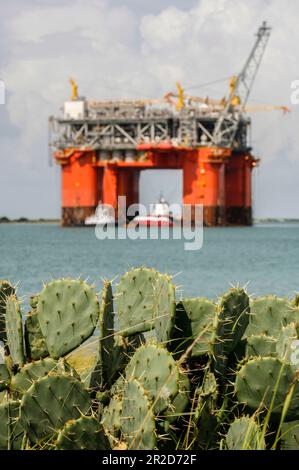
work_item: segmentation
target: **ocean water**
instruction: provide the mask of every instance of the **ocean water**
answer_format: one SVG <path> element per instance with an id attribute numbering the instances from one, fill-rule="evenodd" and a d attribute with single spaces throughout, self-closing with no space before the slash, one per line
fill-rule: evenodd
<path id="1" fill-rule="evenodd" d="M 198 251 L 184 251 L 184 240 L 97 240 L 93 228 L 62 228 L 58 225 L 50 224 L 0 224 L 0 277 L 19 283 L 18 291 L 21 296 L 29 296 L 40 291 L 43 281 L 63 276 L 67 276 L 88 278 L 100 290 L 103 277 L 115 280 L 130 267 L 142 265 L 154 267 L 163 272 L 167 272 L 175 276 L 175 282 L 184 296 L 205 296 L 211 298 L 216 298 L 228 289 L 231 284 L 248 285 L 248 292 L 255 295 L 274 293 L 278 295 L 292 297 L 299 289 L 299 225 L 295 224 L 258 225 L 246 228 L 205 228 L 203 235 L 203 247 Z"/>

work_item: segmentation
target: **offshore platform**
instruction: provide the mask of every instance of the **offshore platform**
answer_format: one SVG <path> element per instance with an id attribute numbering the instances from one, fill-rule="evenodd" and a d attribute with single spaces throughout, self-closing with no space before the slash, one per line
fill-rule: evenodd
<path id="1" fill-rule="evenodd" d="M 240 74 L 231 78 L 228 96 L 219 101 L 206 98 L 188 96 L 178 82 L 176 93 L 169 93 L 162 99 L 152 100 L 90 101 L 79 97 L 76 83 L 72 79 L 72 98 L 64 104 L 64 117 L 49 117 L 51 150 L 62 171 L 62 225 L 83 225 L 86 217 L 94 213 L 99 202 L 113 206 L 117 215 L 118 196 L 126 196 L 128 206 L 139 202 L 139 182 L 140 172 L 147 169 L 183 169 L 183 204 L 193 205 L 200 204 L 204 205 L 204 223 L 209 226 L 240 225 L 252 225 L 252 170 L 259 163 L 252 154 L 249 139 L 250 120 L 246 112 L 256 110 L 247 106 L 250 93 L 270 36 L 271 28 L 264 22 L 258 30 L 253 47 Z M 262 109 L 284 109 L 283 107 L 267 106 Z"/>

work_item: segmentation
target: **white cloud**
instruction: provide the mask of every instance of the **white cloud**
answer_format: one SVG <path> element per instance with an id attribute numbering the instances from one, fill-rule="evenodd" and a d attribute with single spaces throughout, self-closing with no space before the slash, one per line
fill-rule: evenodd
<path id="1" fill-rule="evenodd" d="M 71 5 L 57 5 L 25 10 L 13 19 L 10 26 L 12 32 L 21 42 L 35 43 L 39 43 L 46 39 L 50 35 L 62 33 L 79 33 L 83 37 L 90 39 L 95 47 L 100 48 L 105 47 L 112 40 L 120 40 L 126 42 L 130 36 L 130 32 L 134 26 L 133 14 L 125 6 L 116 8 L 111 8 L 106 0 L 89 0 L 88 2 L 81 0 L 77 0 Z"/>
<path id="2" fill-rule="evenodd" d="M 190 22 L 190 12 L 184 12 L 176 8 L 172 7 L 160 13 L 158 16 L 151 15 L 145 16 L 141 21 L 141 30 L 142 36 L 147 45 L 155 49 L 160 49 L 166 46 L 175 47 L 185 36 L 188 31 L 188 26 Z"/>

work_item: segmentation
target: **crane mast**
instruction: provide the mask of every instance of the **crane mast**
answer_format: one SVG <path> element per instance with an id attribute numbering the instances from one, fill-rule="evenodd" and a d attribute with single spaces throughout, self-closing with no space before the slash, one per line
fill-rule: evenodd
<path id="1" fill-rule="evenodd" d="M 233 146 L 236 134 L 237 133 L 241 117 L 246 105 L 255 79 L 257 74 L 267 45 L 271 34 L 271 28 L 264 21 L 262 25 L 258 30 L 256 41 L 244 66 L 240 74 L 236 77 L 234 85 L 231 89 L 230 94 L 222 111 L 219 116 L 214 128 L 212 141 L 213 145 L 228 148 Z M 233 102 L 235 97 L 238 97 L 238 100 L 241 105 L 241 110 L 236 108 Z"/>

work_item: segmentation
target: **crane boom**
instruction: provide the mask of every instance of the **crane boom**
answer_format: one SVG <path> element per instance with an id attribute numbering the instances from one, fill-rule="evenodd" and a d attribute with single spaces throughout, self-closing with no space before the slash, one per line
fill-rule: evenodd
<path id="1" fill-rule="evenodd" d="M 234 105 L 234 108 L 239 111 L 248 113 L 264 111 L 281 111 L 285 114 L 290 113 L 291 109 L 284 105 L 274 105 L 268 104 L 250 105 L 248 104 L 245 106 L 241 104 L 239 105 Z M 197 103 L 204 104 L 211 112 L 216 111 L 222 110 L 225 105 L 225 100 L 218 100 L 212 99 L 208 97 L 204 98 L 195 96 L 188 95 L 187 97 L 191 103 Z"/>
<path id="2" fill-rule="evenodd" d="M 228 99 L 226 100 L 226 104 L 219 116 L 214 129 L 212 142 L 215 146 L 228 147 L 232 148 L 242 114 L 245 107 L 264 54 L 271 32 L 271 28 L 264 22 L 258 30 L 256 41 L 242 70 L 236 78 Z M 241 112 L 234 107 L 233 101 L 235 97 L 238 97 L 241 105 Z"/>

